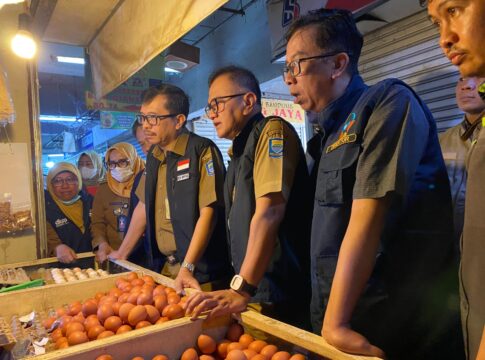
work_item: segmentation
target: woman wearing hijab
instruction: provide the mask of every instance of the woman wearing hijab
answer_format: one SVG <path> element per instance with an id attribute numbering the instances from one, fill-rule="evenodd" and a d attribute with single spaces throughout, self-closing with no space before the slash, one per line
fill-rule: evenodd
<path id="1" fill-rule="evenodd" d="M 56 256 L 60 262 L 67 263 L 74 262 L 77 258 L 76 253 L 91 251 L 90 212 L 93 200 L 92 196 L 82 190 L 82 180 L 81 175 L 75 165 L 65 162 L 60 162 L 50 169 L 47 176 L 47 190 L 45 190 L 45 199 L 47 223 L 47 231 L 48 251 L 50 256 Z"/>
<path id="2" fill-rule="evenodd" d="M 135 180 L 140 180 L 138 174 L 144 170 L 145 166 L 143 161 L 138 155 L 134 147 L 128 143 L 118 143 L 109 148 L 105 156 L 105 160 L 108 170 L 106 177 L 106 182 L 100 184 L 95 197 L 93 205 L 91 230 L 93 239 L 92 243 L 98 262 L 104 262 L 111 251 L 118 249 L 123 239 L 129 223 L 130 209 L 130 198 L 133 188 L 136 188 Z"/>
<path id="3" fill-rule="evenodd" d="M 102 160 L 99 154 L 96 151 L 91 150 L 81 153 L 78 162 L 78 168 L 81 174 L 84 186 L 86 191 L 93 196 L 95 195 L 99 185 L 104 180 L 105 176 L 105 168 L 103 165 Z"/>

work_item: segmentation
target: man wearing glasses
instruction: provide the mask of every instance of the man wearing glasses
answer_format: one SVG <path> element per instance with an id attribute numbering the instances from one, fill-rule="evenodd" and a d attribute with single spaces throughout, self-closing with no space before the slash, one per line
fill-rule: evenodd
<path id="1" fill-rule="evenodd" d="M 188 96 L 178 87 L 168 84 L 164 84 L 154 88 L 148 89 L 144 95 L 140 114 L 137 115 L 137 121 L 144 126 L 145 140 L 154 146 L 147 156 L 146 175 L 136 193 L 140 200 L 134 212 L 131 226 L 119 251 L 109 257 L 126 259 L 136 244 L 146 225 L 145 260 L 150 268 L 176 280 L 176 288 L 180 293 L 184 287 L 188 287 L 200 289 L 200 284 L 212 282 L 224 279 L 230 275 L 224 226 L 223 195 L 224 167 L 221 153 L 213 142 L 188 131 L 185 126 L 189 110 Z"/>
<path id="2" fill-rule="evenodd" d="M 226 177 L 224 193 L 228 239 L 231 259 L 236 273 L 231 282 L 230 289 L 207 293 L 196 293 L 187 300 L 186 311 L 194 317 L 207 310 L 211 310 L 209 317 L 245 311 L 248 306 L 278 319 L 300 326 L 308 326 L 306 322 L 309 299 L 309 276 L 307 267 L 311 210 L 311 195 L 308 191 L 308 174 L 303 150 L 297 134 L 291 125 L 280 118 L 264 118 L 261 112 L 261 94 L 258 81 L 252 73 L 244 68 L 230 66 L 218 70 L 209 78 L 209 103 L 206 108 L 207 115 L 213 122 L 219 137 L 232 140 L 232 146 L 229 152 L 231 159 Z"/>
<path id="3" fill-rule="evenodd" d="M 323 133 L 322 148 L 317 178 L 313 216 L 311 245 L 312 297 L 312 325 L 329 343 L 346 352 L 401 359 L 455 358 L 452 347 L 455 340 L 449 333 L 450 326 L 457 327 L 457 318 L 450 315 L 448 304 L 452 285 L 456 296 L 456 283 L 446 278 L 447 270 L 454 279 L 454 269 L 450 263 L 452 251 L 452 217 L 449 185 L 432 115 L 416 94 L 400 80 L 388 79 L 370 87 L 363 83 L 357 68 L 363 40 L 349 11 L 321 9 L 298 19 L 289 28 L 284 77 L 291 93 L 304 110 L 318 113 L 318 121 Z"/>

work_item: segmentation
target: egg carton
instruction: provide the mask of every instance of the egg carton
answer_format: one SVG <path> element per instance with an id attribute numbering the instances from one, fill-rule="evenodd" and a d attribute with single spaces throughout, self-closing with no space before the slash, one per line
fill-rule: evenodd
<path id="1" fill-rule="evenodd" d="M 15 285 L 27 282 L 31 280 L 23 268 L 4 268 L 0 270 L 0 284 L 7 285 Z"/>
<path id="2" fill-rule="evenodd" d="M 81 280 L 101 278 L 110 274 L 106 271 L 101 269 L 95 270 L 91 268 L 83 269 L 76 267 L 72 269 L 66 268 L 65 269 L 55 268 L 51 269 L 51 274 L 53 279 L 56 284 L 66 283 Z"/>

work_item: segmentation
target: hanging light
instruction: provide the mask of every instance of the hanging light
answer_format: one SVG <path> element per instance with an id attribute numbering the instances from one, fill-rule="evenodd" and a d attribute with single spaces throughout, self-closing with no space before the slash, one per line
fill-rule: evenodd
<path id="1" fill-rule="evenodd" d="M 31 59 L 35 56 L 37 49 L 37 45 L 34 39 L 32 34 L 29 29 L 30 27 L 30 16 L 27 14 L 19 14 L 19 29 L 17 33 L 13 38 L 11 42 L 11 46 L 14 53 L 20 57 L 27 59 Z"/>

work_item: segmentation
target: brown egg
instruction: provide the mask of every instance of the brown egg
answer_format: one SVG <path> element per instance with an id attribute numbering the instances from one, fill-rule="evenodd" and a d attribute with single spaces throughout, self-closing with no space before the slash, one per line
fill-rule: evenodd
<path id="1" fill-rule="evenodd" d="M 130 283 L 127 283 L 122 289 L 123 292 L 125 293 L 129 293 L 132 289 L 132 287 Z"/>
<path id="2" fill-rule="evenodd" d="M 268 345 L 265 341 L 260 340 L 256 340 L 249 344 L 248 348 L 255 351 L 255 352 L 260 353 L 260 352 L 264 347 Z"/>
<path id="3" fill-rule="evenodd" d="M 237 342 L 240 340 L 239 339 L 244 332 L 244 330 L 242 326 L 238 323 L 234 323 L 229 326 L 226 336 L 227 339 L 233 342 Z"/>
<path id="4" fill-rule="evenodd" d="M 74 321 L 70 321 L 66 326 L 66 337 L 70 337 L 69 336 L 72 332 L 79 331 L 83 332 L 85 329 L 82 323 Z"/>
<path id="5" fill-rule="evenodd" d="M 285 351 L 277 351 L 271 358 L 271 360 L 288 360 L 291 358 L 291 354 Z"/>
<path id="6" fill-rule="evenodd" d="M 142 321 L 141 321 L 137 323 L 135 328 L 138 329 L 142 328 L 153 325 L 149 322 L 145 320 L 144 320 Z"/>
<path id="7" fill-rule="evenodd" d="M 199 359 L 200 360 L 216 360 L 216 358 L 210 355 L 209 355 L 204 354 L 200 356 Z"/>
<path id="8" fill-rule="evenodd" d="M 66 327 L 68 323 L 72 321 L 72 317 L 67 315 L 63 315 L 59 320 L 59 326 L 61 329 L 64 335 L 65 335 L 66 331 Z"/>
<path id="9" fill-rule="evenodd" d="M 66 342 L 64 343 L 68 343 L 68 339 L 65 337 L 60 337 L 55 343 L 55 347 L 58 349 L 61 343 Z"/>
<path id="10" fill-rule="evenodd" d="M 169 358 L 167 356 L 163 355 L 158 354 L 160 355 L 156 355 L 151 359 L 154 360 L 169 360 Z"/>
<path id="11" fill-rule="evenodd" d="M 185 313 L 183 308 L 180 305 L 176 304 L 170 304 L 172 305 L 167 305 L 163 310 L 162 315 L 167 317 L 171 320 L 180 318 L 184 317 Z"/>
<path id="12" fill-rule="evenodd" d="M 251 359 L 256 355 L 258 354 L 253 350 L 249 349 L 244 349 L 243 351 L 247 358 L 247 359 Z"/>
<path id="13" fill-rule="evenodd" d="M 153 297 L 154 302 L 153 306 L 154 305 L 160 313 L 162 313 L 164 308 L 168 305 L 168 303 L 167 298 L 165 294 L 161 294 L 163 295 L 158 295 Z"/>
<path id="14" fill-rule="evenodd" d="M 131 281 L 138 278 L 138 277 L 137 273 L 133 272 L 131 272 L 127 274 L 126 279 L 126 280 Z"/>
<path id="15" fill-rule="evenodd" d="M 111 331 L 104 331 L 98 335 L 97 340 L 113 336 L 114 335 L 116 335 Z"/>
<path id="16" fill-rule="evenodd" d="M 232 351 L 233 350 L 243 350 L 245 349 L 243 345 L 241 343 L 237 342 L 231 342 L 227 347 L 227 351 L 228 353 Z"/>
<path id="17" fill-rule="evenodd" d="M 229 351 L 227 355 L 226 360 L 247 360 L 247 358 L 244 352 L 241 350 L 236 349 L 236 350 Z"/>
<path id="18" fill-rule="evenodd" d="M 99 356 L 95 359 L 98 360 L 113 360 L 113 357 L 110 355 L 108 354 L 104 354 Z"/>
<path id="19" fill-rule="evenodd" d="M 124 293 L 118 297 L 118 302 L 124 304 L 122 303 L 126 303 L 128 298 L 130 294 L 128 293 Z"/>
<path id="20" fill-rule="evenodd" d="M 254 356 L 250 359 L 253 360 L 267 360 L 269 359 L 265 356 L 260 354 L 258 354 Z"/>
<path id="21" fill-rule="evenodd" d="M 128 332 L 132 330 L 131 326 L 125 324 L 125 325 L 120 326 L 116 332 L 117 335 L 120 334 Z"/>
<path id="22" fill-rule="evenodd" d="M 152 293 L 147 293 L 141 292 L 138 296 L 137 301 L 137 305 L 152 305 L 153 303 Z"/>
<path id="23" fill-rule="evenodd" d="M 189 297 L 188 296 L 185 296 L 181 297 L 181 298 L 179 302 L 179 305 L 183 306 L 183 303 L 184 305 L 187 301 Z"/>
<path id="24" fill-rule="evenodd" d="M 130 360 L 144 360 L 144 358 L 142 357 L 136 356 L 138 357 L 134 357 Z"/>
<path id="25" fill-rule="evenodd" d="M 105 329 L 108 330 L 115 332 L 121 327 L 122 323 L 122 321 L 120 317 L 116 316 L 110 316 L 105 320 L 104 325 Z"/>
<path id="26" fill-rule="evenodd" d="M 85 318 L 82 312 L 79 312 L 77 315 L 73 316 L 72 320 L 75 321 L 82 323 L 85 321 Z"/>
<path id="27" fill-rule="evenodd" d="M 119 314 L 119 310 L 122 304 L 121 302 L 114 302 L 116 303 L 112 304 L 112 307 L 114 314 L 118 316 Z"/>
<path id="28" fill-rule="evenodd" d="M 220 357 L 224 359 L 227 355 L 227 346 L 229 345 L 230 341 L 226 339 L 223 339 L 217 346 L 217 352 Z"/>
<path id="29" fill-rule="evenodd" d="M 169 304 L 178 304 L 180 301 L 180 296 L 178 294 L 174 293 L 169 293 L 167 296 L 168 305 Z"/>
<path id="30" fill-rule="evenodd" d="M 78 314 L 78 313 L 82 311 L 82 306 L 81 302 L 77 301 L 69 305 L 68 310 L 68 314 L 72 316 L 74 316 Z"/>
<path id="31" fill-rule="evenodd" d="M 278 348 L 274 345 L 266 345 L 260 352 L 260 354 L 264 355 L 269 359 L 276 353 L 278 352 Z"/>
<path id="32" fill-rule="evenodd" d="M 65 342 L 60 343 L 58 347 L 56 348 L 59 349 L 64 349 L 69 347 L 69 343 L 67 341 Z"/>
<path id="33" fill-rule="evenodd" d="M 103 324 L 105 320 L 109 317 L 114 315 L 114 312 L 112 308 L 112 304 L 106 303 L 99 305 L 97 313 L 97 316 L 101 324 L 102 323 Z"/>
<path id="34" fill-rule="evenodd" d="M 98 306 L 102 304 L 113 304 L 113 303 L 117 302 L 117 298 L 115 296 L 107 295 L 105 296 L 103 296 L 99 301 Z"/>
<path id="35" fill-rule="evenodd" d="M 96 315 L 90 315 L 85 319 L 84 324 L 83 322 L 85 329 L 89 331 L 89 329 L 95 325 L 100 325 L 100 323 Z"/>
<path id="36" fill-rule="evenodd" d="M 137 305 L 132 309 L 130 311 L 128 317 L 128 323 L 133 326 L 136 326 L 140 321 L 144 321 L 145 320 L 147 316 L 147 312 L 144 306 L 142 305 Z"/>
<path id="37" fill-rule="evenodd" d="M 171 293 L 176 293 L 175 289 L 174 289 L 170 287 L 166 287 L 165 290 L 166 295 L 170 294 Z"/>
<path id="38" fill-rule="evenodd" d="M 124 284 L 128 283 L 128 281 L 124 278 L 118 278 L 115 282 L 116 287 L 118 288 Z"/>
<path id="39" fill-rule="evenodd" d="M 43 325 L 45 329 L 50 329 L 52 325 L 56 319 L 55 317 L 49 317 L 43 321 L 42 324 Z"/>
<path id="40" fill-rule="evenodd" d="M 90 340 L 94 340 L 97 339 L 98 336 L 106 330 L 104 327 L 99 324 L 97 325 L 93 325 L 88 331 L 88 336 Z"/>
<path id="41" fill-rule="evenodd" d="M 190 348 L 186 350 L 185 350 L 182 355 L 180 359 L 181 360 L 198 360 L 199 358 L 197 352 L 194 348 Z"/>
<path id="42" fill-rule="evenodd" d="M 136 306 L 130 303 L 126 303 L 122 305 L 119 310 L 119 316 L 125 324 L 126 323 L 128 322 L 128 318 L 129 312 Z"/>
<path id="43" fill-rule="evenodd" d="M 100 302 L 99 301 L 102 297 L 106 295 L 106 294 L 102 292 L 97 292 L 99 293 L 96 293 L 95 297 L 96 301 Z"/>
<path id="44" fill-rule="evenodd" d="M 139 286 L 140 286 L 140 287 L 146 283 L 141 279 L 138 278 L 133 280 L 129 283 L 134 287 Z"/>
<path id="45" fill-rule="evenodd" d="M 215 340 L 211 337 L 207 335 L 204 334 L 200 334 L 197 340 L 197 345 L 202 353 L 205 354 L 211 354 L 215 352 L 217 348 L 217 345 Z"/>
<path id="46" fill-rule="evenodd" d="M 158 295 L 166 295 L 165 290 L 165 286 L 163 285 L 157 285 L 153 290 L 152 294 L 154 298 Z"/>
<path id="47" fill-rule="evenodd" d="M 59 338 L 63 337 L 63 334 L 61 329 L 59 327 L 52 332 L 50 336 L 53 342 L 56 342 Z"/>
<path id="48" fill-rule="evenodd" d="M 116 288 L 112 288 L 109 292 L 109 295 L 112 296 L 116 297 L 117 298 L 124 293 L 123 292 L 123 291 L 115 287 Z"/>
<path id="49" fill-rule="evenodd" d="M 97 308 L 98 306 L 96 302 L 92 299 L 85 301 L 83 305 L 82 306 L 82 312 L 86 317 L 90 315 L 98 313 L 97 312 Z"/>
<path id="50" fill-rule="evenodd" d="M 144 292 L 151 293 L 149 294 L 153 295 L 154 286 L 151 284 L 149 284 L 145 283 L 142 287 L 141 291 Z"/>
<path id="51" fill-rule="evenodd" d="M 249 346 L 254 340 L 254 339 L 251 335 L 247 334 L 242 334 L 239 339 L 239 343 L 241 343 L 244 347 L 244 349 L 247 349 Z"/>
<path id="52" fill-rule="evenodd" d="M 73 332 L 67 337 L 69 345 L 75 345 L 87 342 L 89 341 L 89 339 L 86 333 L 82 331 L 77 331 Z"/>
<path id="53" fill-rule="evenodd" d="M 127 298 L 126 303 L 130 303 L 136 305 L 137 305 L 137 301 L 138 299 L 139 293 L 130 293 L 128 297 Z"/>
<path id="54" fill-rule="evenodd" d="M 157 320 L 155 324 L 161 324 L 166 322 L 170 320 L 168 317 L 159 317 L 161 318 Z"/>
<path id="55" fill-rule="evenodd" d="M 67 315 L 67 310 L 63 307 L 61 307 L 56 310 L 56 311 L 57 316 L 60 317 L 66 315 Z"/>
<path id="56" fill-rule="evenodd" d="M 147 312 L 147 319 L 150 323 L 155 324 L 158 320 L 160 317 L 160 313 L 157 309 L 157 308 L 152 305 L 145 305 L 145 308 Z"/>
<path id="57" fill-rule="evenodd" d="M 295 355 L 291 356 L 290 360 L 306 360 L 306 357 L 304 355 L 300 354 L 293 354 Z"/>
<path id="58" fill-rule="evenodd" d="M 148 275 L 144 275 L 143 274 L 142 279 L 145 283 L 150 283 L 154 284 L 155 282 L 154 278 L 152 276 Z"/>

